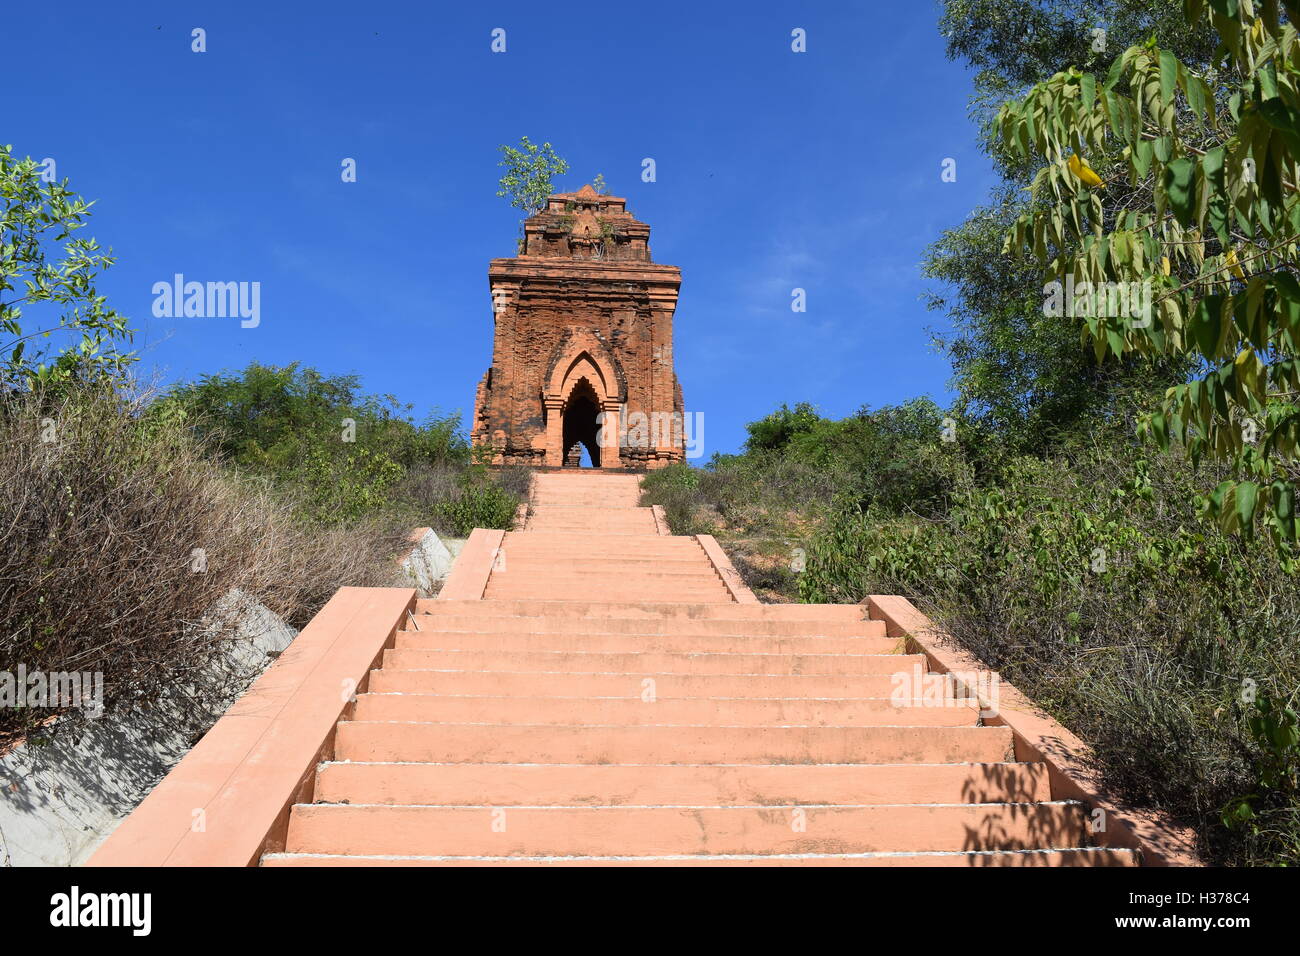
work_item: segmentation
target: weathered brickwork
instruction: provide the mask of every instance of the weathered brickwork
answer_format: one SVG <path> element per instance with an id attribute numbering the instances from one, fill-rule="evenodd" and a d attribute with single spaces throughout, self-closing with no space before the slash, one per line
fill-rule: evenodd
<path id="1" fill-rule="evenodd" d="M 651 262 L 648 227 L 626 211 L 626 199 L 598 194 L 588 185 L 578 192 L 551 195 L 545 209 L 525 221 L 523 251 L 518 257 L 491 260 L 489 271 L 495 326 L 492 365 L 478 386 L 472 435 L 475 445 L 493 447 L 495 463 L 555 467 L 573 464 L 584 446 L 593 465 L 607 469 L 653 469 L 684 458 L 682 390 L 674 372 L 672 324 L 680 283 L 680 269 Z"/>

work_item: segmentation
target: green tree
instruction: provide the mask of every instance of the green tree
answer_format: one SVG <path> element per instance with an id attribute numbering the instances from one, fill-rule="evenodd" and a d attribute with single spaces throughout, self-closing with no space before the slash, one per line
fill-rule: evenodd
<path id="1" fill-rule="evenodd" d="M 1231 461 L 1243 479 L 1223 481 L 1203 501 L 1225 530 L 1251 534 L 1258 518 L 1268 525 L 1279 547 L 1291 554 L 1296 542 L 1295 485 L 1300 473 L 1296 447 L 1300 436 L 1300 283 L 1295 276 L 1300 248 L 1300 169 L 1300 40 L 1274 0 L 1187 0 L 1188 22 L 1211 25 L 1222 42 L 1222 62 L 1198 69 L 1152 40 L 1123 51 L 1103 77 L 1072 67 L 1035 85 L 1025 98 L 1005 104 L 995 123 L 1005 149 L 1013 156 L 1041 163 L 1032 187 L 1039 203 L 1016 221 L 1005 248 L 1043 266 L 1043 279 L 1154 288 L 1151 314 L 1136 319 L 1107 309 L 1084 319 L 1084 333 L 1098 358 L 1136 356 L 1189 358 L 1198 364 L 1194 376 L 1169 388 L 1160 411 L 1144 417 L 1141 430 L 1163 446 L 1179 442 L 1194 461 L 1208 456 Z M 1128 197 L 1123 208 L 1102 201 L 1111 192 Z M 1295 21 L 1300 4 L 1287 0 L 1287 19 Z"/>
<path id="2" fill-rule="evenodd" d="M 322 523 L 337 523 L 402 504 L 403 480 L 442 470 L 456 472 L 470 461 L 470 446 L 461 428 L 461 414 L 434 412 L 419 425 L 409 418 L 410 406 L 401 406 L 393 396 L 362 395 L 357 375 L 328 376 L 297 364 L 279 367 L 253 363 L 239 372 L 204 376 L 199 382 L 178 385 L 151 406 L 145 424 L 183 423 L 227 460 L 246 472 L 264 477 L 281 486 L 297 488 L 306 516 Z"/>
<path id="3" fill-rule="evenodd" d="M 40 166 L 33 158 L 15 159 L 10 146 L 0 146 L 0 388 L 7 390 L 33 387 L 60 388 L 74 382 L 117 380 L 135 356 L 119 348 L 133 336 L 126 319 L 108 306 L 95 287 L 99 272 L 113 265 L 113 256 L 101 252 L 94 238 L 72 238 L 73 231 L 85 227 L 91 204 L 70 191 L 67 182 L 44 182 Z M 33 347 L 56 335 L 61 346 Z M 30 317 L 23 314 L 33 306 Z"/>
<path id="4" fill-rule="evenodd" d="M 350 454 L 360 446 L 408 468 L 418 464 L 463 464 L 469 459 L 469 445 L 460 428 L 461 415 L 434 412 L 419 426 L 408 418 L 409 406 L 401 406 L 393 396 L 361 395 L 359 378 L 354 375 L 326 376 L 317 370 L 293 364 L 281 367 L 252 363 L 240 372 L 204 376 L 200 381 L 176 386 L 150 409 L 154 416 L 183 418 L 195 432 L 211 443 L 227 458 L 247 470 L 279 478 L 296 473 L 312 461 L 312 474 L 322 474 L 320 449 L 331 450 L 331 457 Z"/>
<path id="5" fill-rule="evenodd" d="M 785 447 L 796 435 L 812 431 L 823 420 L 811 403 L 801 402 L 792 409 L 783 403 L 780 408 L 764 418 L 746 425 L 748 436 L 744 447 L 747 452 L 769 450 L 778 450 Z"/>
<path id="6" fill-rule="evenodd" d="M 549 142 L 539 145 L 531 143 L 528 137 L 523 136 L 518 148 L 503 144 L 499 148 L 503 156 L 498 165 L 507 169 L 499 181 L 497 196 L 509 198 L 511 205 L 523 211 L 526 217 L 544 209 L 547 197 L 554 192 L 553 177 L 568 172 L 569 168 L 567 161 L 557 155 Z"/>
<path id="7" fill-rule="evenodd" d="M 951 58 L 962 60 L 977 71 L 971 113 L 981 129 L 984 148 L 1003 180 L 989 201 L 958 227 L 947 231 L 926 251 L 925 274 L 937 282 L 927 305 L 947 315 L 949 327 L 936 336 L 936 343 L 953 364 L 952 386 L 959 396 L 953 412 L 1009 452 L 1045 453 L 1080 431 L 1090 431 L 1133 394 L 1156 395 L 1183 374 L 1185 363 L 1130 356 L 1123 362 L 1100 362 L 1081 340 L 1081 323 L 1074 318 L 1045 316 L 1038 268 L 1002 249 L 1006 231 L 1016 218 L 1038 202 L 1027 191 L 1038 165 L 1006 149 L 993 127 L 997 109 L 1009 96 L 1022 95 L 1029 86 L 1052 75 L 1063 63 L 1076 62 L 1105 71 L 1126 46 L 1155 35 L 1194 62 L 1210 62 L 1217 40 L 1211 28 L 1186 23 L 1179 0 L 1110 0 L 1081 5 L 1060 0 L 946 0 L 939 26 Z M 1129 196 L 1117 191 L 1103 200 L 1111 207 L 1123 208 Z"/>

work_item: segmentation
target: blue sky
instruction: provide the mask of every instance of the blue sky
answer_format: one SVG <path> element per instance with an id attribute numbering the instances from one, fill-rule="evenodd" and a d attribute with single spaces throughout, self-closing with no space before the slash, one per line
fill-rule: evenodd
<path id="1" fill-rule="evenodd" d="M 498 144 L 549 140 L 573 167 L 556 185 L 575 190 L 599 173 L 650 228 L 654 259 L 681 267 L 684 281 L 675 324 L 675 356 L 688 410 L 705 413 L 706 451 L 733 451 L 744 439 L 744 425 L 783 402 L 810 401 L 834 417 L 923 394 L 945 400 L 948 365 L 927 343 L 944 318 L 924 309 L 919 265 L 926 245 L 982 202 L 994 180 L 966 114 L 971 76 L 945 58 L 934 3 L 616 3 L 164 2 L 17 4 L 6 12 L 6 72 L 31 84 L 11 101 L 2 136 L 21 155 L 56 159 L 58 176 L 97 203 L 89 232 L 119 257 L 100 289 L 139 329 L 140 375 L 167 383 L 258 361 L 358 373 L 367 391 L 394 394 L 423 414 L 433 408 L 470 410 L 477 382 L 490 362 L 492 325 L 486 273 L 489 258 L 513 254 L 518 215 L 496 192 Z M 260 282 L 261 324 L 245 330 L 236 318 L 155 318 L 152 287 L 178 273 L 190 280 Z M 506 53 L 490 52 L 491 30 L 506 29 Z M 357 160 L 357 183 L 340 181 L 345 156 Z M 207 53 L 190 51 L 194 27 L 206 30 Z M 806 289 L 807 312 L 790 311 L 794 287 Z M 794 27 L 807 33 L 807 53 L 790 51 Z M 640 181 L 645 156 L 656 161 L 657 182 Z M 941 163 L 956 159 L 957 182 L 941 182 Z"/>

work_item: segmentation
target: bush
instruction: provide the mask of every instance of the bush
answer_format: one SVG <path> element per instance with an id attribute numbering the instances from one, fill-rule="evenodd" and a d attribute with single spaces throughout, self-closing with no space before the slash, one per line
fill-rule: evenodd
<path id="1" fill-rule="evenodd" d="M 1027 693 L 1093 746 L 1107 784 L 1135 803 L 1161 807 L 1196 827 L 1208 858 L 1220 863 L 1300 862 L 1300 804 L 1295 791 L 1300 752 L 1282 727 L 1300 686 L 1300 593 L 1272 556 L 1202 520 L 1187 501 L 1204 479 L 1173 454 L 1144 460 L 1131 442 L 1119 438 L 1069 455 L 1016 459 L 996 485 L 960 492 L 947 516 L 928 520 L 855 510 L 840 512 L 814 536 L 798 590 L 805 601 L 852 602 L 872 593 L 900 593 L 912 598 L 962 645 Z M 1259 718 L 1260 699 L 1270 700 L 1272 718 Z"/>
<path id="2" fill-rule="evenodd" d="M 194 683 L 227 633 L 213 606 L 234 587 L 244 590 L 296 627 L 303 626 L 340 585 L 391 585 L 397 583 L 395 557 L 405 545 L 406 525 L 371 520 L 343 523 L 331 528 L 305 527 L 297 517 L 301 505 L 264 481 L 235 476 L 222 469 L 182 424 L 141 414 L 143 402 L 127 403 L 109 393 L 80 392 L 54 399 L 27 393 L 0 403 L 0 489 L 5 505 L 0 537 L 0 671 L 102 672 L 106 710 L 157 706 L 178 689 Z M 48 721 L 50 709 L 0 709 L 0 734 L 22 733 Z M 212 703 L 198 698 L 189 703 L 199 709 Z"/>
<path id="3" fill-rule="evenodd" d="M 299 471 L 306 511 L 315 521 L 326 524 L 355 519 L 382 509 L 389 500 L 389 491 L 404 475 L 402 467 L 382 452 L 359 447 L 342 454 L 332 455 L 323 448 L 312 448 Z"/>
<path id="4" fill-rule="evenodd" d="M 678 463 L 647 473 L 641 484 L 642 504 L 647 506 L 658 504 L 664 508 L 665 516 L 671 529 L 675 534 L 686 535 L 707 532 L 709 525 L 699 514 L 707 499 L 700 493 L 700 483 L 703 472 L 684 463 Z"/>
<path id="5" fill-rule="evenodd" d="M 147 410 L 151 421 L 187 427 L 225 462 L 247 474 L 267 478 L 299 501 L 302 517 L 318 525 L 344 524 L 366 517 L 383 522 L 407 521 L 411 526 L 429 525 L 442 533 L 463 536 L 476 527 L 508 528 L 518 502 L 526 495 L 530 471 L 520 468 L 503 468 L 489 476 L 485 466 L 472 466 L 471 447 L 460 426 L 460 415 L 435 412 L 418 425 L 404 415 L 409 411 L 390 396 L 363 396 L 356 375 L 327 376 L 312 368 L 264 366 L 253 362 L 241 372 L 205 376 L 199 382 L 176 387 Z"/>
<path id="6" fill-rule="evenodd" d="M 509 529 L 512 525 L 520 499 L 486 476 L 479 476 L 470 472 L 461 483 L 457 492 L 450 497 L 439 502 L 435 507 L 434 514 L 437 522 L 457 537 L 467 537 L 474 528 Z"/>

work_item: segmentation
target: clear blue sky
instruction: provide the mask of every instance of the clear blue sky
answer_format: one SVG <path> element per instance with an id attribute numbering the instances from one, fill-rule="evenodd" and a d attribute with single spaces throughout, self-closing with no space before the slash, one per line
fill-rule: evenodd
<path id="1" fill-rule="evenodd" d="M 993 180 L 966 113 L 971 76 L 944 56 L 934 3 L 659 2 L 586 4 L 391 2 L 73 2 L 13 4 L 6 12 L 6 74 L 26 81 L 22 93 L 12 88 L 2 136 L 19 154 L 53 158 L 76 192 L 98 200 L 90 232 L 120 258 L 100 288 L 140 331 L 141 374 L 168 382 L 247 364 L 301 362 L 331 373 L 358 372 L 367 391 L 394 394 L 423 412 L 471 408 L 476 384 L 489 363 L 492 325 L 486 271 L 489 258 L 513 254 L 517 212 L 495 195 L 499 143 L 551 141 L 573 168 L 557 185 L 574 190 L 599 173 L 650 227 L 653 256 L 684 271 L 676 325 L 676 359 L 688 409 L 705 413 L 707 452 L 736 450 L 747 423 L 783 402 L 811 401 L 833 416 L 926 394 L 945 400 L 948 364 L 929 348 L 927 330 L 945 319 L 924 309 L 919 265 L 925 245 L 983 201 Z M 193 280 L 261 282 L 261 324 L 244 330 L 237 319 L 152 317 L 153 285 L 177 273 Z M 656 159 L 658 182 L 640 182 L 642 158 Z M 339 179 L 344 157 L 357 159 L 358 182 Z M 807 313 L 789 309 L 794 287 L 807 289 Z M 507 53 L 491 53 L 490 32 L 506 29 Z M 206 29 L 207 53 L 190 52 L 194 27 Z M 940 181 L 943 158 L 957 160 L 957 182 Z M 807 53 L 789 49 L 796 26 L 807 30 Z"/>

